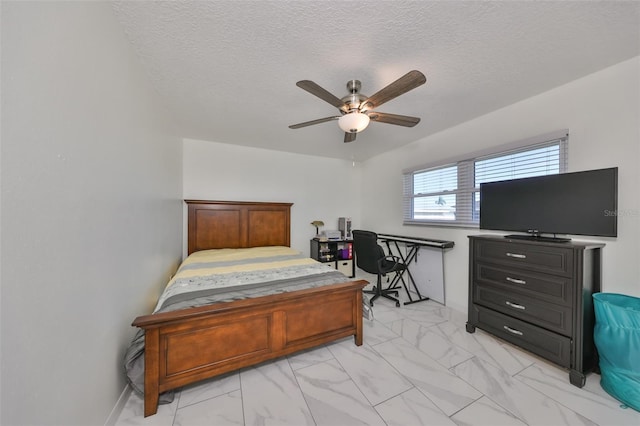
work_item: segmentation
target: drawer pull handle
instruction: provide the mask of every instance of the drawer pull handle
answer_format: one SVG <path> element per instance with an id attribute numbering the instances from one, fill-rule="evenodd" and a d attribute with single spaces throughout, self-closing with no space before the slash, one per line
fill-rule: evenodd
<path id="1" fill-rule="evenodd" d="M 517 284 L 522 284 L 522 285 L 526 284 L 526 281 L 521 279 L 518 279 L 510 277 L 507 276 L 506 279 L 508 281 Z"/>
<path id="2" fill-rule="evenodd" d="M 506 256 L 521 259 L 526 259 L 526 255 L 522 254 L 506 252 Z"/>
<path id="3" fill-rule="evenodd" d="M 520 331 L 509 327 L 505 325 L 506 326 L 503 326 L 504 329 L 513 334 L 521 336 L 523 335 L 523 332 Z"/>
<path id="4" fill-rule="evenodd" d="M 506 301 L 505 304 L 511 307 L 517 309 L 524 310 L 526 309 L 525 306 L 518 304 L 513 303 L 509 301 Z"/>

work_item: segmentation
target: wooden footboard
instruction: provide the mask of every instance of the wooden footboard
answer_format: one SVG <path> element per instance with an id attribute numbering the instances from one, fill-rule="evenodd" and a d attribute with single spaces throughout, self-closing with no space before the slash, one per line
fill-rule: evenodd
<path id="1" fill-rule="evenodd" d="M 231 302 L 221 303 L 195 308 L 138 317 L 132 324 L 145 330 L 145 390 L 144 417 L 156 414 L 160 393 L 244 367 L 253 365 L 354 334 L 355 345 L 362 346 L 362 288 L 369 283 L 360 280 L 316 288 Z"/>

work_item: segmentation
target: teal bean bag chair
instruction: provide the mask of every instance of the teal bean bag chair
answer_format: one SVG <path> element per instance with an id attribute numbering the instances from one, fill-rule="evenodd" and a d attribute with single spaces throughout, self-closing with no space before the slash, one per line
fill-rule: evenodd
<path id="1" fill-rule="evenodd" d="M 594 331 L 594 340 L 599 356 L 599 363 L 601 374 L 601 386 L 609 394 L 626 405 L 640 412 L 640 298 L 614 293 L 595 293 L 593 296 L 596 321 Z"/>

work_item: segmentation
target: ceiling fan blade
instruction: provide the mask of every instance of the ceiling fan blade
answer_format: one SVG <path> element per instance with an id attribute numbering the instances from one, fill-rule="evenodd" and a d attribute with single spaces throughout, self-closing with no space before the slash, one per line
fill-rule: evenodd
<path id="1" fill-rule="evenodd" d="M 364 104 L 367 109 L 372 109 L 377 107 L 388 101 L 393 99 L 425 83 L 426 82 L 426 78 L 420 71 L 412 70 L 392 83 L 388 85 L 371 96 L 367 100 Z"/>
<path id="2" fill-rule="evenodd" d="M 329 103 L 337 108 L 342 109 L 345 107 L 345 103 L 341 100 L 314 82 L 309 80 L 297 81 L 296 85 L 301 88 L 325 101 Z"/>
<path id="3" fill-rule="evenodd" d="M 305 122 L 287 126 L 291 129 L 296 129 L 308 126 L 322 123 L 339 119 L 341 117 L 339 116 L 333 116 L 331 117 L 327 117 L 315 120 Z"/>
<path id="4" fill-rule="evenodd" d="M 357 133 L 353 133 L 345 132 L 344 142 L 346 143 L 350 142 L 355 141 Z"/>
<path id="5" fill-rule="evenodd" d="M 408 127 L 413 127 L 420 122 L 420 118 L 402 115 L 391 114 L 379 112 L 375 112 L 368 113 L 370 120 L 378 122 L 391 124 L 403 126 Z"/>

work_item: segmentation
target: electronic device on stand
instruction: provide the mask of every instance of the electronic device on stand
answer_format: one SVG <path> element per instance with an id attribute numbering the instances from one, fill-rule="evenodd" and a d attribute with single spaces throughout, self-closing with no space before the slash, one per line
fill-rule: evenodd
<path id="1" fill-rule="evenodd" d="M 351 218 L 347 217 L 340 217 L 338 221 L 339 222 L 338 227 L 341 234 L 342 239 L 352 239 L 352 233 Z"/>

